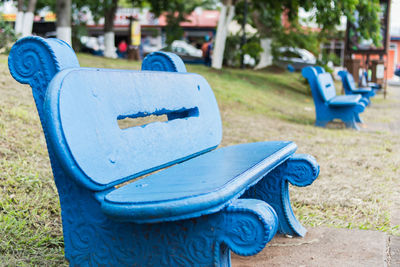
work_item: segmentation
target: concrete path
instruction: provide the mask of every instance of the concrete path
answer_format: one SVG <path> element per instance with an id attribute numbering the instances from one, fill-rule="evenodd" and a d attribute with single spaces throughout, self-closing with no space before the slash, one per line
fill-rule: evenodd
<path id="1" fill-rule="evenodd" d="M 232 267 L 238 267 L 277 266 L 341 266 L 361 266 L 366 267 L 371 266 L 400 266 L 400 237 L 388 237 L 385 233 L 376 231 L 339 229 L 333 228 L 322 227 L 320 228 L 310 228 L 305 238 L 290 238 L 282 236 L 278 236 L 273 239 L 261 253 L 251 257 L 241 257 L 236 255 L 232 255 Z"/>

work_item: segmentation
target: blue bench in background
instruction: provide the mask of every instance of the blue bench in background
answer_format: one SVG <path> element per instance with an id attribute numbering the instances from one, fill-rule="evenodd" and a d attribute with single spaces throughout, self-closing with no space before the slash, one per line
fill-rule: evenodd
<path id="1" fill-rule="evenodd" d="M 361 95 L 368 100 L 368 104 L 370 104 L 370 98 L 374 96 L 375 96 L 375 91 L 374 89 L 370 87 L 358 88 L 357 87 L 353 78 L 353 76 L 347 71 L 343 70 L 338 72 L 338 75 L 341 77 L 344 90 L 346 95 L 350 95 L 359 94 Z"/>
<path id="2" fill-rule="evenodd" d="M 316 126 L 325 127 L 327 123 L 335 119 L 340 119 L 344 122 L 346 126 L 358 130 L 359 128 L 357 124 L 363 122 L 359 116 L 359 113 L 363 112 L 367 104 L 367 100 L 360 95 L 336 95 L 336 91 L 332 77 L 329 73 L 324 72 L 321 68 L 309 66 L 302 69 L 302 75 L 307 79 L 310 86 L 314 102 L 316 114 Z"/>
<path id="3" fill-rule="evenodd" d="M 362 87 L 369 87 L 375 90 L 375 92 L 382 89 L 382 85 L 374 82 L 371 82 L 369 81 L 368 72 L 367 70 L 364 70 L 360 78 L 360 81 L 359 86 L 361 83 Z"/>
<path id="4" fill-rule="evenodd" d="M 81 68 L 73 51 L 66 43 L 57 39 L 43 39 L 36 36 L 20 39 L 12 48 L 9 57 L 9 71 L 17 81 L 31 86 L 47 144 L 48 152 L 60 200 L 66 259 L 74 266 L 230 266 L 230 250 L 242 256 L 257 254 L 270 241 L 277 231 L 285 234 L 305 236 L 306 231 L 296 219 L 290 206 L 288 184 L 307 186 L 318 177 L 319 167 L 314 158 L 303 154 L 295 154 L 296 146 L 293 142 L 277 141 L 243 144 L 215 149 L 220 143 L 222 135 L 221 120 L 216 100 L 210 87 L 203 77 L 187 72 L 182 61 L 174 54 L 159 52 L 149 55 L 143 62 L 141 71 L 116 70 L 92 68 Z M 142 118 L 167 118 L 121 129 L 118 120 Z"/>

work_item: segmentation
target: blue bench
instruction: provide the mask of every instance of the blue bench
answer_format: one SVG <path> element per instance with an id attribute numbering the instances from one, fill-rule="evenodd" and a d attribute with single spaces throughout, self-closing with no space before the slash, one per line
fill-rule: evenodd
<path id="1" fill-rule="evenodd" d="M 341 77 L 344 90 L 346 95 L 350 95 L 359 94 L 363 97 L 368 100 L 368 104 L 370 104 L 370 98 L 374 96 L 375 96 L 375 91 L 372 87 L 357 88 L 353 76 L 348 72 L 344 70 L 338 72 L 338 75 Z"/>
<path id="2" fill-rule="evenodd" d="M 324 72 L 322 68 L 309 66 L 302 69 L 302 75 L 307 79 L 310 86 L 314 102 L 316 114 L 316 126 L 325 127 L 327 123 L 335 119 L 341 119 L 345 124 L 348 127 L 358 130 L 359 128 L 357 124 L 363 122 L 359 116 L 359 113 L 363 112 L 366 106 L 368 101 L 360 95 L 336 95 L 336 91 L 332 77 L 329 73 Z"/>
<path id="3" fill-rule="evenodd" d="M 381 84 L 376 83 L 368 81 L 368 71 L 364 70 L 362 74 L 361 81 L 360 83 L 364 88 L 365 86 L 371 88 L 376 91 L 381 90 L 382 88 Z"/>
<path id="4" fill-rule="evenodd" d="M 48 152 L 60 200 L 66 258 L 72 266 L 230 266 L 230 250 L 242 256 L 257 254 L 272 239 L 277 230 L 283 234 L 304 236 L 306 231 L 295 218 L 289 202 L 288 184 L 307 186 L 318 177 L 319 167 L 314 158 L 303 154 L 295 154 L 296 146 L 293 142 L 277 141 L 243 144 L 215 149 L 220 143 L 222 135 L 221 120 L 216 100 L 206 80 L 198 75 L 186 72 L 184 63 L 174 54 L 159 52 L 149 55 L 143 62 L 141 71 L 133 71 L 90 68 L 81 68 L 73 51 L 67 44 L 57 39 L 43 39 L 36 36 L 20 39 L 12 48 L 9 57 L 9 71 L 17 81 L 31 86 L 47 144 Z M 117 121 L 134 118 L 136 125 L 122 130 Z M 140 124 L 137 119 L 155 118 L 167 118 Z"/>

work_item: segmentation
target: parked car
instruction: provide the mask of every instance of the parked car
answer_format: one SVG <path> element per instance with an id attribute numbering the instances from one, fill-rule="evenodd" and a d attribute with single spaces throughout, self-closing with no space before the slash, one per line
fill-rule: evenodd
<path id="1" fill-rule="evenodd" d="M 143 44 L 142 46 L 143 52 L 143 56 L 146 56 L 151 53 L 157 51 L 158 51 L 162 48 L 157 44 L 154 44 L 151 43 L 147 44 Z"/>
<path id="2" fill-rule="evenodd" d="M 104 38 L 96 37 L 82 36 L 80 39 L 82 45 L 81 52 L 86 53 L 91 53 L 91 54 L 99 56 L 103 56 L 104 54 Z"/>
<path id="3" fill-rule="evenodd" d="M 202 55 L 202 51 L 184 41 L 180 40 L 174 40 L 170 46 L 167 46 L 160 50 L 165 51 L 172 52 L 176 54 L 181 57 L 184 62 L 189 63 L 202 63 L 203 61 Z"/>
<path id="4" fill-rule="evenodd" d="M 316 61 L 317 61 L 316 57 L 310 52 L 304 49 L 299 48 L 287 47 L 281 47 L 279 50 L 279 55 L 276 59 L 275 57 L 275 63 L 279 66 L 286 68 L 289 66 L 293 67 L 294 69 L 299 71 L 303 68 L 307 66 L 312 66 L 316 65 Z"/>
<path id="5" fill-rule="evenodd" d="M 399 77 L 400 77 L 400 65 L 399 63 L 396 67 L 394 74 Z"/>

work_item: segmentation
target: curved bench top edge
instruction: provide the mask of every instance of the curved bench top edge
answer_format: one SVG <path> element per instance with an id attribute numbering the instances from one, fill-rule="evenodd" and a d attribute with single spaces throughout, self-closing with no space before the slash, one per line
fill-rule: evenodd
<path id="1" fill-rule="evenodd" d="M 166 167 L 192 158 L 216 148 L 222 139 L 222 131 L 221 131 L 218 143 L 216 145 L 197 152 L 190 155 L 165 164 L 160 165 L 142 172 L 137 173 L 121 178 L 117 181 L 110 183 L 103 184 L 92 181 L 90 179 L 82 170 L 74 159 L 68 146 L 65 141 L 65 137 L 60 123 L 59 114 L 59 92 L 65 79 L 71 74 L 82 71 L 97 72 L 101 71 L 102 72 L 121 73 L 125 72 L 130 73 L 148 73 L 150 74 L 156 71 L 145 71 L 114 69 L 94 68 L 80 67 L 65 69 L 57 73 L 50 83 L 48 88 L 52 87 L 52 90 L 47 90 L 46 96 L 45 107 L 49 112 L 45 112 L 46 127 L 49 134 L 49 138 L 58 158 L 64 169 L 82 185 L 94 191 L 103 191 L 125 182 Z M 156 74 L 164 73 L 167 75 L 178 75 L 198 77 L 207 82 L 201 75 L 194 73 L 182 73 L 160 72 L 157 71 Z"/>

